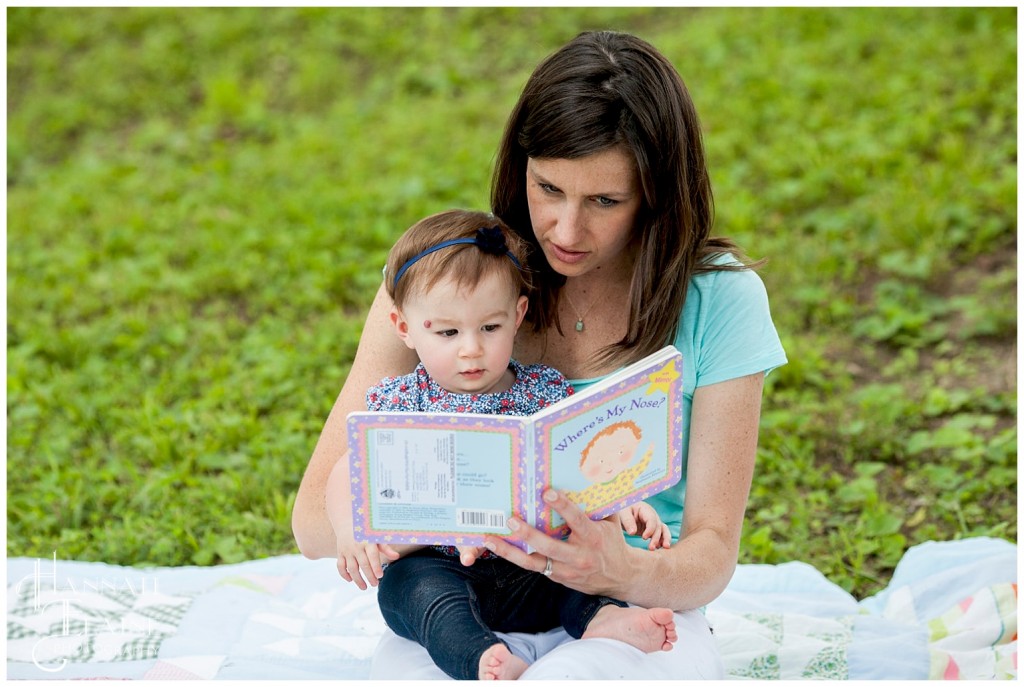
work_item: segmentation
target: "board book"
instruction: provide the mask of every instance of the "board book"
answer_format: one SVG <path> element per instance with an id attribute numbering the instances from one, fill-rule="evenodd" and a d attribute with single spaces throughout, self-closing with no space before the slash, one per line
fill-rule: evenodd
<path id="1" fill-rule="evenodd" d="M 486 534 L 512 538 L 506 522 L 511 513 L 554 537 L 568 532 L 564 520 L 543 501 L 540 495 L 549 485 L 564 492 L 593 519 L 600 519 L 666 489 L 680 481 L 682 466 L 682 355 L 669 346 L 530 416 L 404 412 L 353 412 L 347 417 L 355 538 L 360 541 L 411 544 L 481 545 Z"/>

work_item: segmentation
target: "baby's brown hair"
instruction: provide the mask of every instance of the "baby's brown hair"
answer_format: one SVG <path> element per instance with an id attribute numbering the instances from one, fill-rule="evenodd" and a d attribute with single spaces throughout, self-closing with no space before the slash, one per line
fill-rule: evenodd
<path id="1" fill-rule="evenodd" d="M 599 438 L 610 435 L 621 430 L 629 430 L 638 441 L 642 435 L 640 427 L 632 420 L 625 420 L 606 427 L 597 433 L 588 443 L 581 453 L 580 466 L 581 470 L 589 456 L 590 450 Z"/>
<path id="2" fill-rule="evenodd" d="M 398 240 L 389 253 L 385 275 L 386 290 L 399 310 L 410 295 L 429 291 L 434 285 L 447 278 L 453 278 L 459 288 L 473 288 L 488 274 L 500 274 L 517 296 L 526 295 L 533 289 L 530 277 L 523 267 L 527 263 L 528 244 L 499 219 L 489 213 L 455 209 L 428 216 L 412 225 Z M 456 243 L 437 248 L 449 240 Z"/>

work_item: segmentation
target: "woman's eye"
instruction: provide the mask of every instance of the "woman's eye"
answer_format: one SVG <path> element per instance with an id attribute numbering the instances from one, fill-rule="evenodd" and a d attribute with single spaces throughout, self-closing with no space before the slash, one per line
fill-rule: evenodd
<path id="1" fill-rule="evenodd" d="M 596 202 L 600 205 L 605 207 L 609 207 L 617 204 L 618 201 L 605 197 L 597 197 Z"/>
<path id="2" fill-rule="evenodd" d="M 543 183 L 538 183 L 539 187 L 546 193 L 558 193 L 558 189 L 551 184 Z"/>

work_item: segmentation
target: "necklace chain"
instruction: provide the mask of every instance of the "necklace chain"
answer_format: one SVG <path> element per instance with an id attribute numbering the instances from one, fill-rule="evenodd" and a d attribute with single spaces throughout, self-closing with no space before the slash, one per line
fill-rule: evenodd
<path id="1" fill-rule="evenodd" d="M 575 330 L 581 333 L 584 329 L 584 319 L 590 312 L 599 300 L 597 297 L 594 300 L 582 315 L 578 309 L 577 309 L 566 289 L 564 293 L 567 301 L 574 312 L 576 313 L 577 319 L 575 326 Z"/>

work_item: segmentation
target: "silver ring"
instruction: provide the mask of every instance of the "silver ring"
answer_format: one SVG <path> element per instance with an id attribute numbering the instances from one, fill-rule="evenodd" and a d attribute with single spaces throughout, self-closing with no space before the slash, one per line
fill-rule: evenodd
<path id="1" fill-rule="evenodd" d="M 553 565 L 551 557 L 547 557 L 546 561 L 546 565 L 542 573 L 546 577 L 550 577 L 552 574 L 552 567 Z"/>

